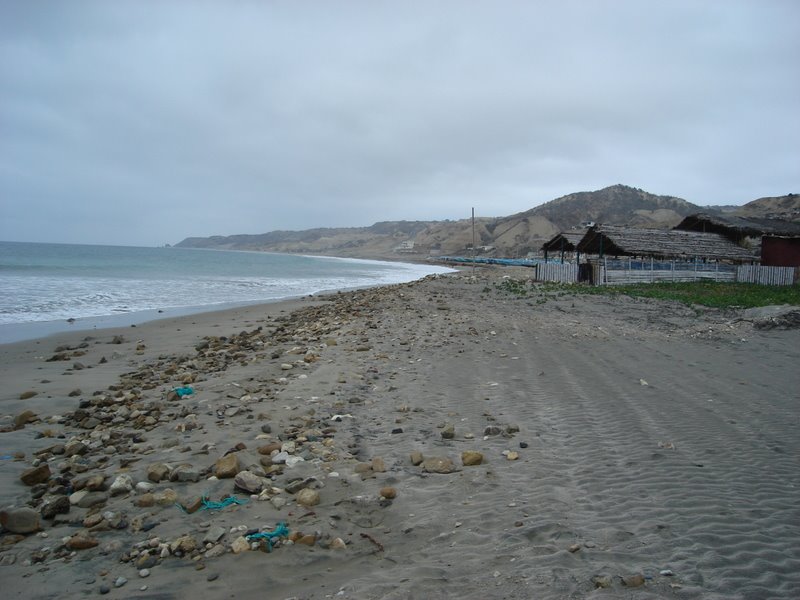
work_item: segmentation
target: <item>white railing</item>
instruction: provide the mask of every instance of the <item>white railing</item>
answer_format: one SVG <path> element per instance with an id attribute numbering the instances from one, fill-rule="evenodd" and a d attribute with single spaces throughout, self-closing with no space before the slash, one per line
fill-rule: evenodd
<path id="1" fill-rule="evenodd" d="M 778 267 L 755 265 L 740 265 L 737 269 L 737 282 L 754 283 L 765 285 L 794 285 L 797 281 L 797 270 L 793 267 Z"/>

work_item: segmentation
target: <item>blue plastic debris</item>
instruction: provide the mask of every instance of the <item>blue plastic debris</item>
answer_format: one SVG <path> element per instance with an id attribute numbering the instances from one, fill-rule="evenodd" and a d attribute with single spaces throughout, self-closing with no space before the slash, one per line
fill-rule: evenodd
<path id="1" fill-rule="evenodd" d="M 239 505 L 247 503 L 247 500 L 242 499 L 238 499 L 232 496 L 225 497 L 221 502 L 210 501 L 205 495 L 202 498 L 202 506 L 200 510 L 220 510 L 232 505 Z"/>
<path id="2" fill-rule="evenodd" d="M 191 395 L 194 393 L 193 389 L 194 388 L 186 386 L 188 387 L 182 387 L 174 388 L 174 392 L 180 397 Z"/>
<path id="3" fill-rule="evenodd" d="M 289 530 L 286 523 L 280 522 L 273 531 L 255 533 L 246 536 L 247 541 L 266 540 L 268 544 L 268 548 L 271 552 L 273 540 L 277 538 L 286 538 L 289 534 Z"/>

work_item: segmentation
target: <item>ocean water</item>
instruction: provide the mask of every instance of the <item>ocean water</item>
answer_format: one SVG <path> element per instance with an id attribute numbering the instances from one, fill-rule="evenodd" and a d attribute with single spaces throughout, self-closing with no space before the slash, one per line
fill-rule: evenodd
<path id="1" fill-rule="evenodd" d="M 426 265 L 267 253 L 174 248 L 158 248 L 0 242 L 0 343 L 28 339 L 71 328 L 119 326 L 158 318 L 225 308 L 238 305 L 274 301 L 322 292 L 412 281 L 433 273 L 448 272 L 446 268 Z"/>

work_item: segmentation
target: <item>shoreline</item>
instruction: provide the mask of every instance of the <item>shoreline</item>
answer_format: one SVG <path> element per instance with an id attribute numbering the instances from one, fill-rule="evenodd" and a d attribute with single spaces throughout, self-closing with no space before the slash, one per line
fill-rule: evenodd
<path id="1" fill-rule="evenodd" d="M 85 335 L 73 332 L 0 346 L 0 455 L 11 458 L 0 461 L 0 511 L 34 506 L 41 529 L 27 534 L 0 533 L 0 568 L 8 598 L 64 597 L 80 594 L 141 598 L 246 597 L 268 590 L 275 598 L 509 598 L 615 597 L 723 599 L 761 597 L 790 598 L 800 584 L 800 521 L 795 502 L 798 487 L 796 415 L 800 329 L 761 330 L 729 311 L 695 311 L 678 303 L 578 295 L 531 286 L 524 297 L 505 291 L 504 276 L 524 279 L 524 270 L 481 268 L 412 282 L 164 319 Z M 243 532 L 273 530 L 280 521 L 286 523 L 292 540 L 277 541 L 270 553 L 252 549 Z M 216 502 L 232 495 L 243 503 L 216 510 L 181 511 L 204 494 Z M 24 485 L 20 475 L 46 463 L 51 473 L 42 484 Z M 67 511 L 44 517 L 39 512 L 58 501 Z M 240 480 L 222 472 L 233 456 Z M 170 392 L 183 385 L 195 393 L 180 398 Z M 84 505 L 87 484 L 98 504 Z M 238 484 L 261 486 L 259 491 L 244 491 Z"/>
<path id="2" fill-rule="evenodd" d="M 105 329 L 133 326 L 138 326 L 151 321 L 212 312 L 218 312 L 243 307 L 292 301 L 304 297 L 316 297 L 359 289 L 367 289 L 396 283 L 379 283 L 370 285 L 329 289 L 271 299 L 263 299 L 190 306 L 160 307 L 121 313 L 39 321 L 31 321 L 0 324 L 0 346 L 21 341 L 43 338 L 67 332 L 95 332 Z M 381 258 L 370 258 L 296 254 L 303 257 L 349 261 L 358 263 L 401 264 L 411 266 L 423 266 L 447 269 L 451 272 L 458 271 L 451 266 L 422 261 L 416 262 L 392 261 Z M 261 251 L 220 250 L 235 252 L 263 252 Z"/>

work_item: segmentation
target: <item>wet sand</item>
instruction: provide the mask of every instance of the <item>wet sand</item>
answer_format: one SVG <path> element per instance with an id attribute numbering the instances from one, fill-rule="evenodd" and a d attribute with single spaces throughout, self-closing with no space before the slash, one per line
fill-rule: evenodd
<path id="1" fill-rule="evenodd" d="M 35 507 L 73 492 L 75 482 L 102 473 L 105 503 L 41 519 L 41 532 L 0 537 L 0 569 L 7 598 L 94 596 L 149 598 L 617 598 L 795 598 L 800 587 L 800 417 L 800 329 L 760 329 L 742 312 L 696 309 L 672 303 L 527 290 L 524 296 L 512 293 L 504 276 L 524 280 L 525 270 L 491 268 L 387 287 L 158 321 L 131 328 L 71 334 L 0 346 L 0 426 L 0 508 Z M 214 501 L 233 495 L 247 503 L 188 514 L 170 502 L 147 507 L 136 489 L 113 496 L 108 488 L 121 474 L 146 483 L 150 466 L 165 464 L 174 480 L 152 482 L 154 495 L 171 488 L 182 505 L 204 494 Z M 296 543 L 278 542 L 272 552 L 230 550 L 244 532 L 270 529 L 285 521 Z M 238 468 L 251 471 L 266 491 L 250 495 L 214 473 L 226 453 L 237 455 Z M 37 452 L 52 474 L 42 485 L 25 486 L 19 476 L 37 463 Z M 64 546 L 75 534 L 98 542 L 86 550 Z M 319 504 L 300 505 L 302 487 L 319 493 Z M 70 457 L 56 447 L 79 442 L 87 451 Z M 294 458 L 292 466 L 273 463 L 280 445 Z M 465 451 L 482 453 L 481 465 L 463 465 Z M 27 409 L 37 415 L 17 430 L 13 422 Z M 218 542 L 201 543 L 216 526 L 225 531 Z M 174 399 L 171 389 L 191 385 L 194 394 Z M 413 464 L 412 454 L 452 460 Z"/>

